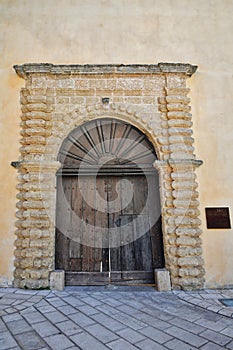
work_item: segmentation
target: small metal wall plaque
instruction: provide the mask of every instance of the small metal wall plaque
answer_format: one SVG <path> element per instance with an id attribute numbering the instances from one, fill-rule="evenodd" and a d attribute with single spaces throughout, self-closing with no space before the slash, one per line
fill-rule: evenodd
<path id="1" fill-rule="evenodd" d="M 205 208 L 207 224 L 207 228 L 210 229 L 230 229 L 231 227 L 230 216 L 228 207 L 221 207 L 217 208 L 215 207 L 213 208 Z"/>

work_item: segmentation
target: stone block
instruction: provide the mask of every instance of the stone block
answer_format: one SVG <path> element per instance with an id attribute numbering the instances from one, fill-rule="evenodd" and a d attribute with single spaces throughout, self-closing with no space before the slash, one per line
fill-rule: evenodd
<path id="1" fill-rule="evenodd" d="M 64 288 L 65 273 L 64 270 L 55 270 L 50 273 L 50 286 L 51 290 L 53 290 L 62 291 Z"/>
<path id="2" fill-rule="evenodd" d="M 169 291 L 171 290 L 171 286 L 170 275 L 169 271 L 165 269 L 155 269 L 154 273 L 155 275 L 155 283 L 157 287 L 157 290 L 162 292 L 165 291 Z"/>

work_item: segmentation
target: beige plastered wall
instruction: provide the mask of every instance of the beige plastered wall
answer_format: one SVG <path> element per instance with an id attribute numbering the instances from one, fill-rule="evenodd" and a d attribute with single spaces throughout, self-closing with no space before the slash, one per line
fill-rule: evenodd
<path id="1" fill-rule="evenodd" d="M 119 63 L 128 64 L 139 63 L 146 64 L 162 62 L 178 62 L 198 65 L 198 70 L 188 82 L 190 89 L 195 145 L 195 154 L 205 163 L 197 170 L 201 205 L 202 235 L 206 274 L 206 287 L 221 287 L 233 285 L 233 230 L 206 230 L 205 207 L 212 206 L 228 206 L 233 213 L 232 167 L 233 151 L 232 143 L 233 135 L 232 101 L 233 85 L 232 69 L 233 63 L 233 54 L 232 39 L 233 25 L 232 18 L 233 4 L 232 0 L 97 0 L 0 0 L 0 50 L 1 54 L 0 67 L 0 185 L 0 285 L 11 285 L 13 279 L 14 221 L 15 223 L 17 172 L 9 163 L 19 158 L 20 120 L 19 93 L 25 82 L 17 76 L 13 69 L 13 64 L 48 62 L 56 64 L 100 64 Z"/>

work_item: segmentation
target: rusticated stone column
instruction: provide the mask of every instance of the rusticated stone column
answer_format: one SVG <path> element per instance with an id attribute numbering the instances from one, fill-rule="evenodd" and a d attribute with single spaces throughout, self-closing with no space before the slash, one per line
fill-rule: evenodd
<path id="1" fill-rule="evenodd" d="M 173 280 L 173 287 L 186 289 L 203 288 L 204 278 L 204 263 L 202 257 L 201 239 L 200 238 L 201 231 L 199 227 L 201 223 L 200 219 L 198 217 L 200 213 L 198 209 L 199 203 L 197 199 L 198 197 L 195 169 L 203 163 L 201 161 L 186 159 L 179 160 L 175 159 L 169 159 L 169 164 L 172 169 L 171 175 L 172 181 L 173 208 L 168 210 L 169 220 L 173 229 L 175 236 L 174 242 L 175 246 L 173 250 L 177 257 L 177 276 Z"/>
<path id="2" fill-rule="evenodd" d="M 201 231 L 199 227 L 201 223 L 198 217 L 200 213 L 198 209 L 199 205 L 195 170 L 202 162 L 195 159 L 192 134 L 192 117 L 189 104 L 190 100 L 187 96 L 189 89 L 186 88 L 186 78 L 184 75 L 166 74 L 165 96 L 158 99 L 164 131 L 163 136 L 159 141 L 166 160 L 163 165 L 158 160 L 154 165 L 159 170 L 161 178 L 160 182 L 166 189 L 170 184 L 169 193 L 169 200 L 163 200 L 163 228 L 165 244 L 166 257 L 166 267 L 170 270 L 172 285 L 174 289 L 193 289 L 202 288 L 204 283 L 204 263 L 202 257 L 201 239 L 200 238 Z M 161 198 L 165 198 L 166 194 L 161 189 Z M 167 184 L 163 181 L 167 179 Z M 166 168 L 166 174 L 163 173 Z"/>
<path id="3" fill-rule="evenodd" d="M 168 220 L 168 213 L 172 210 L 173 206 L 173 197 L 172 193 L 173 189 L 171 185 L 172 180 L 171 175 L 172 170 L 168 162 L 169 161 L 162 161 L 158 160 L 153 164 L 159 174 L 160 191 L 161 205 L 162 227 L 163 233 L 163 238 L 165 261 L 166 267 L 169 271 L 171 276 L 172 281 L 177 275 L 177 256 L 172 249 L 174 245 L 175 232 L 173 231 L 173 225 L 171 229 L 171 224 Z"/>
<path id="4" fill-rule="evenodd" d="M 201 241 L 200 237 L 201 231 L 199 227 L 201 223 L 198 217 L 200 213 L 198 209 L 199 203 L 197 199 L 198 196 L 195 169 L 203 163 L 196 160 L 184 159 L 180 160 L 170 159 L 166 161 L 155 161 L 154 166 L 158 170 L 160 178 L 161 214 L 162 214 L 163 236 L 166 267 L 170 272 L 172 285 L 173 289 L 194 289 L 203 287 L 204 279 L 204 272 L 202 254 Z"/>
<path id="5" fill-rule="evenodd" d="M 59 166 L 58 162 L 49 160 L 50 156 L 49 153 L 53 152 L 51 147 L 46 147 L 47 139 L 51 134 L 52 125 L 51 118 L 51 104 L 52 100 L 47 96 L 35 95 L 31 95 L 32 90 L 22 89 L 21 93 L 22 113 L 21 120 L 22 133 L 21 145 L 22 143 L 19 171 L 20 173 L 18 177 L 19 181 L 18 188 L 19 192 L 17 196 L 19 200 L 17 204 L 18 210 L 17 214 L 18 220 L 16 223 L 17 229 L 17 239 L 15 243 L 16 248 L 15 253 L 15 286 L 23 288 L 44 288 L 49 286 L 48 281 L 49 271 L 53 270 L 54 250 L 54 227 L 55 199 L 53 195 L 55 186 L 55 173 Z"/>

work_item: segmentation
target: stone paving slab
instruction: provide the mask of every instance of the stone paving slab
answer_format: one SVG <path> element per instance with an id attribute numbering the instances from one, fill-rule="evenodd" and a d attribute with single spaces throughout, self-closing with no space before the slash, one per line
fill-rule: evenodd
<path id="1" fill-rule="evenodd" d="M 186 301 L 191 304 L 193 305 L 197 305 L 203 308 L 217 313 L 221 315 L 227 316 L 233 318 L 233 307 L 227 307 L 222 304 L 219 299 L 233 299 L 233 290 L 231 289 L 219 290 L 210 290 L 206 289 L 206 290 L 191 292 L 178 291 L 174 291 L 174 294 L 180 299 Z"/>
<path id="2" fill-rule="evenodd" d="M 193 292 L 176 291 L 163 293 L 157 292 L 153 287 L 145 287 L 109 286 L 107 287 L 66 287 L 63 292 L 49 291 L 33 291 L 10 288 L 0 288 L 0 318 L 0 350 L 88 350 L 92 349 L 99 350 L 111 349 L 116 350 L 131 350 L 135 349 L 148 350 L 164 350 L 168 349 L 181 350 L 190 350 L 197 349 L 206 350 L 233 349 L 233 312 L 232 307 L 225 307 L 218 299 L 233 298 L 233 290 L 208 290 Z M 23 309 L 16 309 L 20 304 Z"/>

